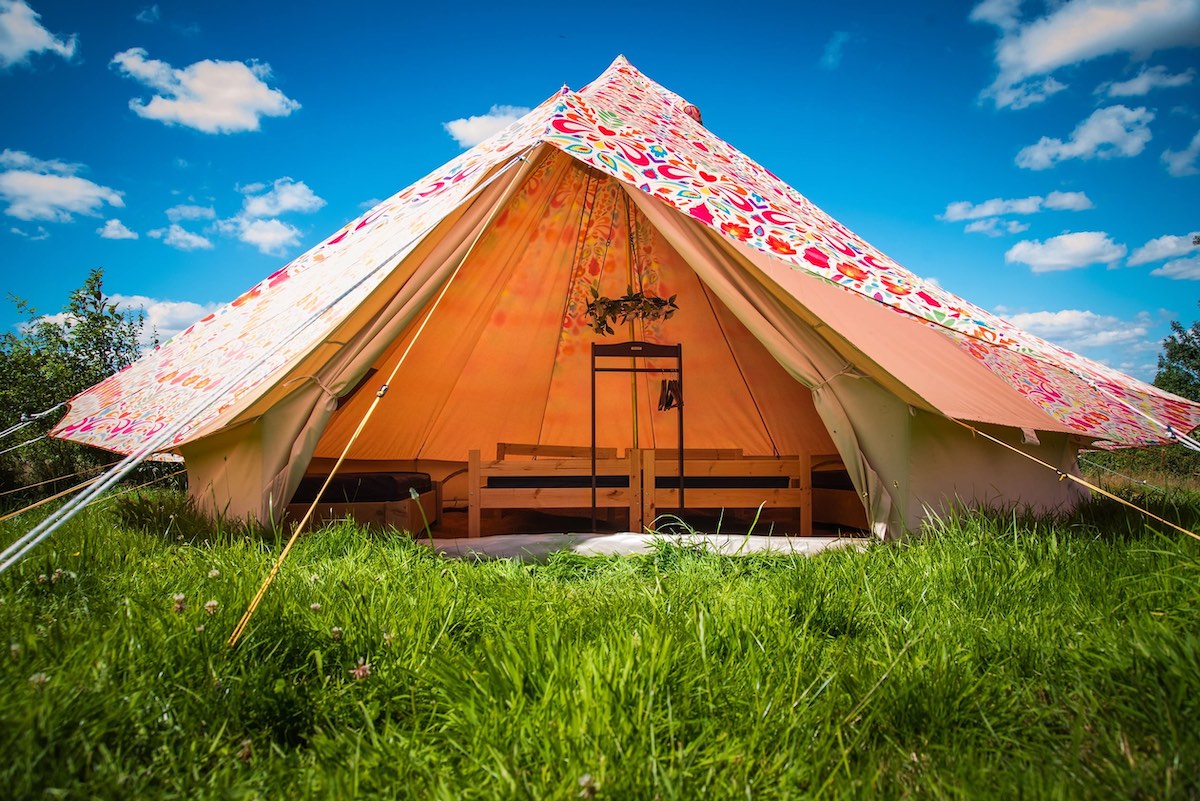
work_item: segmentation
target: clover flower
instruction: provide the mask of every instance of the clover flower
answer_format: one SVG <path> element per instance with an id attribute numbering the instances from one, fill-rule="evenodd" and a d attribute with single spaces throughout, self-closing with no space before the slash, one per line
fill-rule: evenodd
<path id="1" fill-rule="evenodd" d="M 181 614 L 185 612 L 186 608 L 186 596 L 181 593 L 173 594 L 173 599 L 174 603 L 173 608 L 173 612 L 177 614 Z"/>
<path id="2" fill-rule="evenodd" d="M 207 615 L 211 616 L 216 614 L 220 606 L 219 602 L 214 599 L 207 601 L 204 605 L 204 609 Z"/>
<path id="3" fill-rule="evenodd" d="M 349 671 L 353 679 L 357 681 L 365 679 L 371 675 L 372 669 L 372 665 L 363 658 L 359 658 L 355 667 Z"/>
<path id="4" fill-rule="evenodd" d="M 37 672 L 30 676 L 29 681 L 32 686 L 36 689 L 42 689 L 49 681 L 49 676 L 43 672 Z"/>
<path id="5" fill-rule="evenodd" d="M 330 629 L 330 633 L 331 639 L 337 642 L 342 641 L 343 633 L 342 628 L 334 626 Z"/>

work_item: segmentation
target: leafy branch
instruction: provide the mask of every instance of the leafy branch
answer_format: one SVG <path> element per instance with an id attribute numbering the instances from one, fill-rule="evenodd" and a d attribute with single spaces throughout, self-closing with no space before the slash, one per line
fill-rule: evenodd
<path id="1" fill-rule="evenodd" d="M 632 320 L 652 321 L 669 319 L 678 309 L 675 294 L 667 299 L 647 295 L 640 291 L 634 292 L 631 286 L 627 287 L 627 295 L 615 298 L 601 296 L 598 282 L 590 287 L 592 299 L 587 305 L 586 314 L 591 320 L 591 327 L 598 335 L 605 336 L 614 333 L 613 323 L 623 325 Z"/>

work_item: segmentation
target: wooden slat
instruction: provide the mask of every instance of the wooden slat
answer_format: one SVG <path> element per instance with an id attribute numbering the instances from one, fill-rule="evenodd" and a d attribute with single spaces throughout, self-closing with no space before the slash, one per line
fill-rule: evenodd
<path id="1" fill-rule="evenodd" d="M 812 474 L 813 456 L 809 454 L 801 454 L 798 458 L 799 473 L 795 476 L 794 480 L 802 495 L 799 510 L 800 536 L 812 536 L 813 532 L 812 485 Z"/>
<path id="2" fill-rule="evenodd" d="M 643 530 L 643 452 L 639 449 L 634 449 L 626 453 L 630 478 L 629 489 L 630 493 L 629 502 L 629 518 L 628 527 L 630 531 L 639 532 Z"/>
<path id="3" fill-rule="evenodd" d="M 481 520 L 479 491 L 482 484 L 480 450 L 470 450 L 468 464 L 468 499 L 469 503 L 468 518 L 468 537 L 481 537 Z"/>
<path id="4" fill-rule="evenodd" d="M 493 488 L 482 487 L 479 491 L 479 509 L 565 509 L 570 508 L 591 509 L 591 487 L 577 488 Z M 602 488 L 597 490 L 597 506 L 604 508 L 630 508 L 634 494 L 624 488 Z"/>
<path id="5" fill-rule="evenodd" d="M 496 460 L 502 460 L 513 457 L 552 458 L 591 458 L 591 448 L 587 446 L 577 446 L 517 443 L 497 443 Z M 596 449 L 597 459 L 617 459 L 617 447 L 602 447 Z"/>
<path id="6" fill-rule="evenodd" d="M 704 489 L 688 487 L 686 491 L 687 508 L 755 508 L 763 504 L 772 508 L 794 507 L 800 509 L 809 492 L 799 488 L 718 488 Z M 655 490 L 655 502 L 658 509 L 669 508 L 678 508 L 679 489 L 659 489 Z"/>
<path id="7" fill-rule="evenodd" d="M 487 477 L 574 477 L 591 475 L 591 459 L 558 459 L 551 459 L 499 461 L 485 462 L 480 465 L 480 475 L 485 485 Z M 628 477 L 630 473 L 630 461 L 626 459 L 605 459 L 596 461 L 596 476 L 610 477 L 615 476 Z"/>
<path id="8" fill-rule="evenodd" d="M 655 486 L 655 460 L 656 454 L 654 450 L 644 450 L 635 454 L 639 462 L 639 483 L 641 511 L 639 531 L 643 531 L 652 525 L 657 516 L 657 510 Z"/>
<path id="9" fill-rule="evenodd" d="M 684 448 L 684 459 L 716 460 L 743 459 L 743 450 L 739 448 L 702 448 L 698 449 L 690 448 Z M 679 449 L 670 449 L 658 448 L 653 451 L 658 462 L 670 460 L 678 462 Z"/>
<path id="10" fill-rule="evenodd" d="M 800 472 L 800 457 L 791 456 L 778 458 L 750 458 L 734 460 L 707 460 L 685 459 L 684 465 L 685 477 L 755 477 L 794 476 Z M 654 465 L 656 475 L 663 477 L 675 477 L 678 473 L 678 463 L 673 460 L 666 462 L 656 457 Z"/>

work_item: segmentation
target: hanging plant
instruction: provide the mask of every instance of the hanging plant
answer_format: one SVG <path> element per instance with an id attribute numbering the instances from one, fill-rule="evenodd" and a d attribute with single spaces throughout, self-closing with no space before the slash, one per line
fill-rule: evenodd
<path id="1" fill-rule="evenodd" d="M 601 296 L 598 282 L 590 287 L 592 299 L 587 305 L 586 313 L 590 320 L 591 327 L 598 335 L 605 336 L 614 333 L 613 323 L 623 325 L 632 320 L 652 321 L 669 319 L 678 309 L 675 294 L 668 299 L 647 295 L 642 291 L 634 292 L 631 286 L 627 287 L 627 295 L 615 298 Z"/>

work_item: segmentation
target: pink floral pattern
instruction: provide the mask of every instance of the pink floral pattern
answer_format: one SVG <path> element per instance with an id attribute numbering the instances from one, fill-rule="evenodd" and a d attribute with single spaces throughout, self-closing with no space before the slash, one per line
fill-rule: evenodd
<path id="1" fill-rule="evenodd" d="M 210 314 L 131 366 L 71 400 L 70 410 L 52 434 L 121 453 L 130 453 L 167 426 L 187 422 L 162 449 L 166 450 L 211 432 L 234 419 L 264 393 L 289 368 L 323 342 L 408 254 L 497 167 L 535 144 L 554 103 L 548 101 L 512 126 L 389 198 L 295 260 L 276 271 L 217 312 Z M 190 413 L 206 399 L 212 400 L 200 413 Z"/>
<path id="2" fill-rule="evenodd" d="M 805 271 L 917 318 L 943 332 L 1037 406 L 1086 437 L 1117 446 L 1168 442 L 1164 426 L 1187 432 L 1200 424 L 1199 407 L 1031 335 L 904 269 L 818 208 L 778 177 L 705 129 L 689 112 L 686 101 L 640 74 L 620 57 L 596 81 L 578 92 L 563 90 L 509 128 L 396 194 L 135 364 L 76 397 L 54 435 L 128 454 L 166 427 L 187 423 L 163 450 L 210 433 L 245 412 L 292 367 L 326 339 L 407 255 L 498 166 L 543 141 L 670 205 L 730 239 L 759 250 L 792 269 Z M 569 301 L 564 327 L 579 326 L 581 297 Z M 581 241 L 582 251 L 596 250 L 596 241 Z"/>
<path id="3" fill-rule="evenodd" d="M 1141 445 L 1170 442 L 1165 425 L 1184 433 L 1200 425 L 1200 407 L 1038 338 L 906 270 L 832 218 L 768 170 L 707 131 L 686 112 L 687 102 L 645 77 L 621 57 L 588 88 L 560 96 L 546 139 L 575 157 L 667 203 L 727 237 L 754 248 L 795 269 L 806 271 L 922 320 L 951 337 L 1033 403 L 1085 436 L 1108 445 Z"/>

